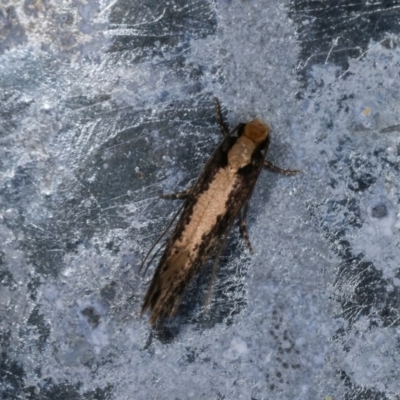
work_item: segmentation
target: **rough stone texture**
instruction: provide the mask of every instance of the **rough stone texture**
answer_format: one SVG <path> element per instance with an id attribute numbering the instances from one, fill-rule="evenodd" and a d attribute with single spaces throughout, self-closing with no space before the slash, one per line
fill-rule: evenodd
<path id="1" fill-rule="evenodd" d="M 131 1 L 124 0 L 30 1 L 3 0 L 0 7 L 0 395 L 1 399 L 55 400 L 198 399 L 400 399 L 400 280 L 399 257 L 400 139 L 398 18 L 400 1 L 357 2 L 271 1 L 267 0 Z M 231 126 L 256 116 L 270 123 L 273 129 L 268 160 L 283 167 L 302 169 L 301 176 L 285 177 L 266 171 L 259 179 L 248 213 L 248 225 L 255 254 L 250 257 L 235 228 L 219 265 L 212 300 L 206 312 L 203 308 L 212 270 L 209 265 L 189 289 L 176 318 L 151 331 L 146 317 L 140 318 L 140 307 L 156 258 L 144 278 L 138 272 L 140 261 L 180 205 L 158 198 L 159 193 L 178 191 L 190 185 L 219 141 L 212 96 L 219 96 Z"/>

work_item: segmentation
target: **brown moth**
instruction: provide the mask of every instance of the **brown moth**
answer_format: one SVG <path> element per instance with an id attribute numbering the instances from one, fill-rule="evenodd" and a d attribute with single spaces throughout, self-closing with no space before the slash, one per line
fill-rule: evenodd
<path id="1" fill-rule="evenodd" d="M 163 198 L 184 199 L 180 217 L 169 239 L 144 299 L 142 314 L 149 308 L 151 313 L 150 322 L 153 325 L 165 317 L 172 317 L 176 312 L 182 296 L 188 285 L 209 259 L 212 254 L 216 254 L 216 262 L 223 249 L 227 236 L 237 216 L 240 221 L 240 232 L 250 251 L 252 251 L 246 228 L 245 216 L 247 203 L 253 191 L 257 179 L 263 166 L 273 171 L 289 175 L 297 174 L 298 170 L 285 170 L 274 166 L 264 159 L 269 145 L 269 126 L 257 118 L 245 124 L 240 124 L 230 133 L 223 120 L 218 99 L 216 99 L 217 117 L 224 140 L 215 151 L 207 163 L 194 186 L 180 193 L 162 196 Z M 232 135 L 237 132 L 237 136 Z"/>

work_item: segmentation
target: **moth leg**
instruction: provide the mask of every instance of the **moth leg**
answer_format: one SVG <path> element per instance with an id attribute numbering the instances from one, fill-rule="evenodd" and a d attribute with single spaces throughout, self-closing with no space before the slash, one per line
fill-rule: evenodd
<path id="1" fill-rule="evenodd" d="M 264 166 L 271 171 L 283 174 L 284 175 L 295 175 L 303 171 L 300 170 L 294 170 L 284 169 L 274 166 L 273 164 L 266 160 L 264 160 Z"/>
<path id="2" fill-rule="evenodd" d="M 222 114 L 221 109 L 220 103 L 217 97 L 215 97 L 216 108 L 217 120 L 220 127 L 221 132 L 224 137 L 228 137 L 230 136 L 229 129 L 226 123 L 224 122 Z"/>
<path id="3" fill-rule="evenodd" d="M 248 205 L 247 201 L 245 205 L 244 205 L 239 217 L 239 230 L 242 237 L 249 250 L 250 254 L 253 254 L 253 251 L 249 237 L 247 229 L 246 216 Z"/>
<path id="4" fill-rule="evenodd" d="M 178 199 L 186 199 L 190 193 L 191 189 L 192 188 L 190 188 L 183 191 L 169 194 L 166 194 L 160 195 L 160 198 L 167 199 L 175 200 Z"/>

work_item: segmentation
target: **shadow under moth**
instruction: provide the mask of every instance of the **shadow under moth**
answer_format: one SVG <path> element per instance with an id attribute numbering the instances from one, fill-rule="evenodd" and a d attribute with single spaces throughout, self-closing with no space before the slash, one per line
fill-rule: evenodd
<path id="1" fill-rule="evenodd" d="M 258 119 L 245 123 L 240 123 L 231 133 L 223 119 L 219 102 L 216 98 L 217 119 L 224 139 L 207 162 L 195 184 L 183 192 L 160 196 L 163 198 L 184 200 L 179 219 L 170 236 L 146 294 L 142 308 L 142 315 L 150 308 L 150 323 L 154 325 L 165 317 L 172 317 L 176 312 L 183 294 L 188 285 L 213 254 L 215 254 L 213 276 L 220 255 L 225 245 L 228 234 L 235 220 L 239 218 L 241 235 L 251 253 L 252 251 L 245 220 L 247 203 L 252 194 L 257 179 L 263 167 L 287 175 L 294 175 L 300 171 L 294 170 L 284 170 L 273 165 L 265 159 L 269 144 L 269 126 Z M 148 256 L 158 241 L 157 240 L 142 263 L 142 268 Z"/>

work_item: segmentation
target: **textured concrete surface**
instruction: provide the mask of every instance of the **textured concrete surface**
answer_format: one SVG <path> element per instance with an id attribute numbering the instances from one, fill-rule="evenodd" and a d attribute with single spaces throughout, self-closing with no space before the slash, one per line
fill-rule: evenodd
<path id="1" fill-rule="evenodd" d="M 266 0 L 134 1 L 121 0 L 23 1 L 3 0 L 0 6 L 0 393 L 1 399 L 61 400 L 192 399 L 321 399 L 325 400 L 400 399 L 399 367 L 400 357 L 400 235 L 399 208 L 400 188 L 399 27 L 400 1 L 357 2 L 271 1 Z M 153 331 L 140 313 L 141 302 L 158 258 L 153 261 L 145 278 L 137 272 L 142 259 L 180 204 L 159 199 L 159 193 L 182 190 L 193 181 L 220 140 L 212 96 L 219 96 L 231 126 L 256 116 L 270 123 L 273 129 L 268 160 L 283 167 L 302 169 L 301 176 L 287 177 L 264 171 L 257 184 L 248 212 L 248 226 L 255 254 L 250 257 L 235 227 L 221 260 L 209 309 L 203 309 L 211 272 L 209 265 L 188 290 L 177 317 Z"/>

